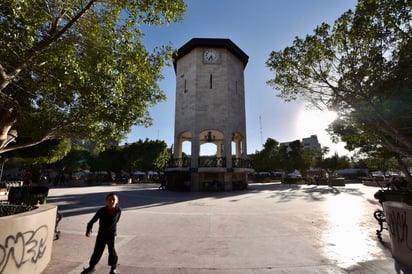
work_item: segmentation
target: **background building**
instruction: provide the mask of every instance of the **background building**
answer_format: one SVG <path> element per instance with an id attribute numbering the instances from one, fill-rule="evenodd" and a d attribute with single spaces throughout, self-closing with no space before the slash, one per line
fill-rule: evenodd
<path id="1" fill-rule="evenodd" d="M 311 135 L 310 137 L 304 138 L 301 141 L 301 143 L 304 149 L 309 149 L 321 151 L 321 145 L 318 140 L 317 135 Z M 288 146 L 290 146 L 288 145 L 294 141 L 289 141 L 291 142 L 284 142 L 279 144 L 282 145 Z"/>

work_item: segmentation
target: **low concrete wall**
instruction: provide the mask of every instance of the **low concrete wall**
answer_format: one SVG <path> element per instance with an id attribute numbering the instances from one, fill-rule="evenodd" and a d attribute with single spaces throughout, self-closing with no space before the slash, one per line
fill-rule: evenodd
<path id="1" fill-rule="evenodd" d="M 330 178 L 329 181 L 329 186 L 345 186 L 345 179 L 343 178 Z"/>
<path id="2" fill-rule="evenodd" d="M 387 201 L 388 202 L 383 202 L 383 204 L 386 220 L 389 228 L 389 232 L 392 246 L 392 254 L 394 258 L 412 269 L 412 207 L 404 203 L 399 202 Z"/>
<path id="3" fill-rule="evenodd" d="M 26 274 L 27 273 L 35 274 L 40 273 L 46 268 L 51 258 L 57 209 L 57 205 L 46 204 L 37 206 L 38 208 L 28 212 L 2 217 L 0 217 L 0 273 Z"/>
<path id="4" fill-rule="evenodd" d="M 386 182 L 382 180 L 362 180 L 362 184 L 366 186 L 380 187 L 384 187 L 386 186 Z"/>

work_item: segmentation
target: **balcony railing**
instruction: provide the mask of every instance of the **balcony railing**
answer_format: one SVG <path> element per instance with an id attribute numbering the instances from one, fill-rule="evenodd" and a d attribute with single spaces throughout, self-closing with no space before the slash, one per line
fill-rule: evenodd
<path id="1" fill-rule="evenodd" d="M 199 162 L 198 167 L 226 167 L 226 158 L 224 157 L 205 156 L 204 156 L 203 157 L 199 157 Z"/>
<path id="2" fill-rule="evenodd" d="M 168 168 L 189 168 L 190 166 L 190 158 L 173 158 L 171 159 L 170 159 L 168 164 Z"/>
<path id="3" fill-rule="evenodd" d="M 205 156 L 201 156 L 198 160 L 198 168 L 206 167 L 211 168 L 217 167 L 215 168 L 223 168 L 227 166 L 226 159 L 225 157 Z M 191 168 L 191 158 L 174 158 L 169 161 L 168 168 Z M 253 168 L 252 162 L 250 159 L 236 158 L 232 158 L 232 168 Z"/>
<path id="4" fill-rule="evenodd" d="M 252 160 L 248 159 L 240 158 L 233 158 L 232 160 L 232 164 L 233 168 L 253 168 L 253 164 Z"/>

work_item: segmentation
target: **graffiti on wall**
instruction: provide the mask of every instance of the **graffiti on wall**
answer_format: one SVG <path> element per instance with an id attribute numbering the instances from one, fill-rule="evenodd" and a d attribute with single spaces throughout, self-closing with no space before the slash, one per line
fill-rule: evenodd
<path id="1" fill-rule="evenodd" d="M 35 264 L 44 254 L 46 250 L 46 244 L 48 236 L 48 229 L 47 225 L 43 225 L 34 231 L 19 232 L 15 235 L 11 235 L 7 236 L 3 243 L 0 242 L 0 273 L 3 273 L 4 269 L 12 264 L 15 264 L 15 267 L 20 268 L 25 264 L 30 261 Z"/>
<path id="2" fill-rule="evenodd" d="M 392 236 L 392 239 L 398 243 L 399 244 L 405 244 L 408 250 L 412 252 L 412 237 L 411 233 L 412 231 L 409 231 L 409 229 L 407 221 L 406 212 L 401 212 L 391 210 L 393 211 L 390 211 L 387 217 L 387 221 L 390 232 Z"/>

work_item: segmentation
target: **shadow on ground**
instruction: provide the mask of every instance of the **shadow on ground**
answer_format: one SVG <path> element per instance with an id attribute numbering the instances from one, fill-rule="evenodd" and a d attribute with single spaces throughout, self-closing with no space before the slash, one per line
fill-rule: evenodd
<path id="1" fill-rule="evenodd" d="M 288 202 L 294 199 L 303 199 L 314 202 L 319 201 L 323 201 L 327 196 L 332 195 L 334 196 L 342 194 L 347 194 L 357 196 L 364 196 L 364 193 L 357 188 L 348 186 L 342 187 L 338 187 L 322 185 L 321 186 L 305 185 L 275 184 L 271 186 L 263 186 L 261 185 L 252 187 L 257 191 L 268 190 L 274 190 L 270 198 L 274 198 L 281 202 Z"/>
<path id="2" fill-rule="evenodd" d="M 251 183 L 247 190 L 224 192 L 181 192 L 167 191 L 158 189 L 158 185 L 124 185 L 108 186 L 106 191 L 94 192 L 92 186 L 89 193 L 82 193 L 59 196 L 48 195 L 48 203 L 53 203 L 58 205 L 59 211 L 63 213 L 65 217 L 93 213 L 99 208 L 104 205 L 104 200 L 106 195 L 114 191 L 120 196 L 120 205 L 123 210 L 130 210 L 140 208 L 156 207 L 171 204 L 197 200 L 204 198 L 211 198 L 220 199 L 230 197 L 234 198 L 230 200 L 235 202 L 240 200 L 250 193 L 262 192 L 264 191 L 270 193 L 269 198 L 276 198 L 276 202 L 287 202 L 296 199 L 303 199 L 314 202 L 323 200 L 329 195 L 338 195 L 342 193 L 359 196 L 364 195 L 358 188 L 351 187 L 307 186 L 309 185 L 283 184 L 278 182 L 270 183 Z"/>
<path id="3" fill-rule="evenodd" d="M 80 193 L 85 191 L 79 191 L 79 194 L 75 194 L 56 196 L 49 194 L 46 202 L 58 205 L 58 210 L 63 213 L 65 217 L 93 213 L 105 204 L 105 197 L 110 193 L 114 192 L 118 194 L 120 202 L 119 203 L 123 210 L 130 210 L 140 208 L 156 207 L 171 204 L 184 202 L 201 199 L 207 197 L 220 198 L 243 195 L 249 192 L 248 190 L 227 192 L 181 192 L 167 191 L 159 189 L 157 185 L 120 185 L 116 186 L 108 186 L 106 190 L 95 192 L 91 186 L 89 193 Z M 99 186 L 99 188 L 104 188 L 106 187 Z"/>

